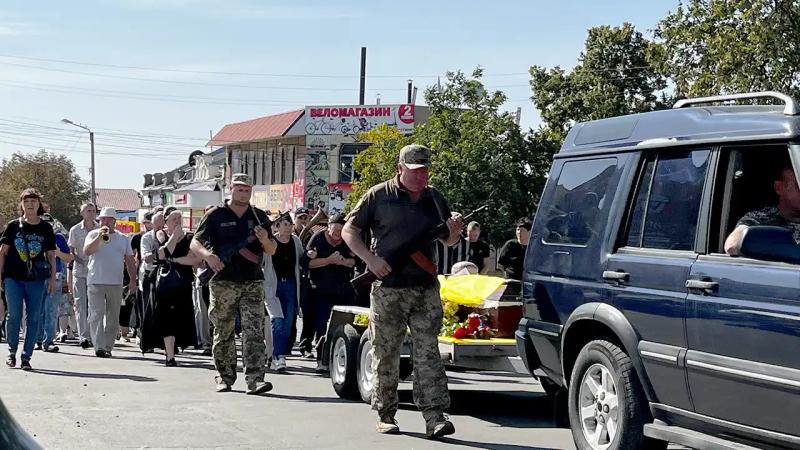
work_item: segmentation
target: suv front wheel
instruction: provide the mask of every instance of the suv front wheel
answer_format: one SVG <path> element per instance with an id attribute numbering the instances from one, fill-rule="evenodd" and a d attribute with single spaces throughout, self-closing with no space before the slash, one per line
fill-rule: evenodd
<path id="1" fill-rule="evenodd" d="M 643 425 L 651 420 L 646 398 L 630 359 L 628 355 L 614 343 L 604 340 L 595 340 L 586 344 L 579 353 L 572 371 L 570 382 L 568 400 L 569 419 L 574 439 L 578 448 L 584 450 L 649 449 L 666 449 L 666 442 L 652 440 L 643 436 Z"/>

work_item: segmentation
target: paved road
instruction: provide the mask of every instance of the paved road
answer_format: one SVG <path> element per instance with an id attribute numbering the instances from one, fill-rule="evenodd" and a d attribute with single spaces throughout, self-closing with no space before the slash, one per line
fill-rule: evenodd
<path id="1" fill-rule="evenodd" d="M 34 373 L 0 367 L 0 397 L 21 424 L 47 449 L 167 448 L 257 449 L 317 449 L 321 448 L 374 449 L 480 448 L 485 449 L 574 449 L 569 430 L 554 428 L 550 418 L 549 405 L 537 383 L 528 377 L 506 376 L 499 374 L 449 373 L 452 402 L 451 416 L 457 428 L 456 436 L 440 443 L 424 440 L 424 423 L 412 404 L 410 383 L 401 384 L 401 408 L 397 417 L 404 434 L 398 436 L 381 436 L 374 432 L 375 414 L 363 403 L 340 400 L 334 393 L 329 378 L 313 373 L 314 362 L 289 358 L 290 375 L 267 374 L 276 387 L 267 397 L 245 396 L 242 377 L 231 393 L 217 394 L 213 388 L 213 364 L 210 358 L 188 352 L 178 358 L 181 367 L 164 368 L 162 355 L 140 355 L 133 343 L 116 347 L 111 360 L 95 358 L 91 350 L 83 350 L 73 345 L 62 345 L 59 354 L 35 353 L 33 361 Z"/>

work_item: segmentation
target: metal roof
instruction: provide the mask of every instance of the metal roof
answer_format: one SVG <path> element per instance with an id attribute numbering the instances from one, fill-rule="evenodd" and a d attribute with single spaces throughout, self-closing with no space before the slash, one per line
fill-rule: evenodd
<path id="1" fill-rule="evenodd" d="M 574 156 L 578 153 L 602 153 L 612 151 L 626 151 L 657 147 L 763 140 L 788 140 L 800 137 L 800 115 L 785 114 L 782 106 L 744 106 L 717 106 L 681 108 L 622 116 L 576 124 L 569 132 L 560 150 L 559 156 Z"/>
<path id="2" fill-rule="evenodd" d="M 142 207 L 142 201 L 138 192 L 133 189 L 116 189 L 96 188 L 97 207 L 113 207 L 118 211 L 134 211 Z"/>
<path id="3" fill-rule="evenodd" d="M 296 110 L 284 113 L 263 117 L 242 122 L 225 125 L 207 144 L 209 146 L 222 146 L 242 142 L 249 142 L 284 136 L 291 128 L 303 115 L 306 110 Z"/>

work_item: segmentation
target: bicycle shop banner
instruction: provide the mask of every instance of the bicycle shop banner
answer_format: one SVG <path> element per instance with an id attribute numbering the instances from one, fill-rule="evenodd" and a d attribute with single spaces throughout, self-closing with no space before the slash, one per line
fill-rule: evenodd
<path id="1" fill-rule="evenodd" d="M 305 115 L 306 123 L 305 128 L 307 135 L 350 135 L 371 130 L 381 124 L 385 124 L 404 132 L 410 132 L 414 130 L 415 113 L 413 104 L 401 104 L 397 105 L 381 105 L 323 106 L 314 106 L 306 107 Z"/>

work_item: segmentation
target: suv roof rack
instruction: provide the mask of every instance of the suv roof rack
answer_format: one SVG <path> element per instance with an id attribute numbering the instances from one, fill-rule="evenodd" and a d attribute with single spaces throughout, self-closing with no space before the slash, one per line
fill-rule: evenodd
<path id="1" fill-rule="evenodd" d="M 785 105 L 783 113 L 786 115 L 800 115 L 800 108 L 797 101 L 791 96 L 775 91 L 763 91 L 765 92 L 744 93 L 716 96 L 704 97 L 680 100 L 674 104 L 673 108 L 676 109 L 698 104 L 713 103 L 745 99 L 764 98 L 773 98 L 783 101 Z"/>

